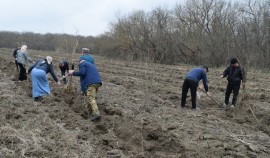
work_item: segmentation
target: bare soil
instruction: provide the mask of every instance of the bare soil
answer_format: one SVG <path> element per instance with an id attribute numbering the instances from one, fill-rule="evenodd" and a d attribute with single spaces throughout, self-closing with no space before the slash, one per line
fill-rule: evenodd
<path id="1" fill-rule="evenodd" d="M 190 98 L 187 101 L 187 107 L 183 109 L 180 106 L 181 85 L 186 74 L 192 67 L 186 65 L 176 66 L 135 62 L 129 62 L 114 60 L 94 55 L 96 64 L 104 84 L 98 92 L 97 100 L 102 116 L 101 121 L 93 123 L 89 119 L 85 109 L 86 103 L 85 97 L 80 94 L 79 78 L 73 76 L 73 91 L 67 93 L 63 86 L 58 86 L 48 73 L 52 95 L 44 98 L 41 102 L 35 102 L 31 97 L 31 79 L 20 83 L 16 79 L 16 71 L 11 49 L 0 49 L 0 62 L 1 66 L 0 75 L 0 157 L 79 157 L 138 158 L 151 157 L 155 158 L 198 157 L 235 157 L 239 158 L 254 157 L 268 158 L 270 153 L 270 87 L 269 80 L 270 74 L 257 71 L 249 71 L 245 94 L 241 90 L 238 104 L 235 109 L 224 110 L 208 97 L 204 96 L 196 102 L 201 109 L 192 112 Z M 210 92 L 213 98 L 222 104 L 226 85 L 226 79 L 221 80 L 218 76 L 222 73 L 223 69 L 216 69 L 212 68 L 208 74 Z M 72 55 L 30 50 L 30 54 L 34 60 L 50 55 L 54 58 L 54 68 L 60 78 L 60 73 L 57 62 L 62 59 L 73 59 L 77 64 L 80 54 Z"/>

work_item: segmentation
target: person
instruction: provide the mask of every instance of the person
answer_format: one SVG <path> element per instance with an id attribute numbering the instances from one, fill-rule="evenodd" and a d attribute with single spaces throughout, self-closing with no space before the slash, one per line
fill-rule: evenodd
<path id="1" fill-rule="evenodd" d="M 88 103 L 86 107 L 88 111 L 88 112 L 92 111 L 93 116 L 91 119 L 91 121 L 96 121 L 100 119 L 101 117 L 100 113 L 98 109 L 97 103 L 95 98 L 98 91 L 98 89 L 102 84 L 102 82 L 97 69 L 94 65 L 88 62 L 87 62 L 85 57 L 80 57 L 79 70 L 80 71 L 69 70 L 69 74 L 75 76 L 80 76 L 80 81 L 81 89 L 84 95 L 86 95 L 88 99 Z"/>
<path id="2" fill-rule="evenodd" d="M 40 59 L 28 69 L 28 73 L 31 73 L 32 81 L 32 96 L 35 101 L 39 101 L 42 100 L 44 95 L 46 95 L 50 94 L 50 88 L 47 76 L 47 75 L 45 74 L 50 73 L 55 81 L 56 82 L 60 85 L 60 81 L 59 83 L 57 76 L 55 74 L 52 63 L 53 58 L 49 56 L 48 56 L 44 59 Z"/>
<path id="3" fill-rule="evenodd" d="M 66 70 L 68 74 L 69 66 L 69 62 L 65 60 L 62 60 L 61 62 L 60 60 L 59 67 L 60 68 L 62 77 L 64 77 L 65 75 Z M 63 84 L 66 84 L 67 82 L 66 78 L 63 79 Z M 70 69 L 74 70 L 74 64 L 72 64 L 72 68 Z"/>
<path id="4" fill-rule="evenodd" d="M 227 81 L 228 81 L 226 89 L 224 105 L 224 108 L 228 108 L 227 107 L 229 103 L 230 94 L 233 92 L 233 95 L 231 108 L 234 108 L 236 105 L 237 98 L 239 91 L 241 83 L 242 80 L 243 86 L 244 88 L 246 80 L 245 77 L 245 75 L 243 70 L 239 64 L 238 60 L 236 58 L 232 58 L 230 62 L 230 66 L 228 66 L 220 77 L 223 78 L 227 77 Z"/>
<path id="5" fill-rule="evenodd" d="M 17 63 L 20 69 L 19 76 L 19 81 L 27 80 L 26 70 L 25 66 L 27 65 L 25 65 L 27 60 L 32 63 L 34 63 L 30 56 L 28 54 L 27 49 L 27 45 L 23 45 L 19 51 L 17 51 L 16 57 Z"/>
<path id="6" fill-rule="evenodd" d="M 189 88 L 191 92 L 192 108 L 194 110 L 198 109 L 196 106 L 196 97 L 198 84 L 201 79 L 203 82 L 204 88 L 206 92 L 207 95 L 209 95 L 208 88 L 207 76 L 206 74 L 208 71 L 208 67 L 206 66 L 205 66 L 198 68 L 194 68 L 188 72 L 184 80 L 182 87 L 182 94 L 181 103 L 181 107 L 185 107 L 186 99 Z"/>
<path id="7" fill-rule="evenodd" d="M 17 59 L 17 54 L 21 47 L 17 47 L 13 52 L 13 56 L 15 60 L 15 63 L 17 71 L 19 71 Z"/>
<path id="8" fill-rule="evenodd" d="M 85 59 L 85 60 L 94 65 L 95 65 L 94 62 L 94 61 L 93 57 L 89 54 L 90 50 L 87 48 L 82 48 L 82 55 Z"/>

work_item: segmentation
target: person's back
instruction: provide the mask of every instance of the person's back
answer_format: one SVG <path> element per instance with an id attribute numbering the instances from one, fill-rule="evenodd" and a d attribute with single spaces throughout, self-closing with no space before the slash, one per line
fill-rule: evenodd
<path id="1" fill-rule="evenodd" d="M 206 73 L 204 72 L 203 68 L 194 68 L 188 72 L 187 77 L 191 78 L 192 79 L 198 83 L 199 81 L 205 77 L 206 77 Z"/>
<path id="2" fill-rule="evenodd" d="M 85 54 L 84 57 L 86 61 L 94 65 L 94 61 L 93 57 L 89 54 Z"/>
<path id="3" fill-rule="evenodd" d="M 101 81 L 97 68 L 92 64 L 88 62 L 85 61 L 83 62 L 79 65 L 80 69 L 81 67 L 85 67 L 85 76 L 81 76 L 84 78 L 85 78 L 85 83 L 83 84 L 87 85 L 101 83 Z"/>
<path id="4" fill-rule="evenodd" d="M 26 63 L 26 59 L 27 60 L 31 62 L 34 62 L 32 60 L 28 55 L 27 50 L 27 46 L 25 45 L 23 45 L 20 50 L 17 51 L 17 56 L 16 54 L 17 62 L 24 65 Z"/>
<path id="5" fill-rule="evenodd" d="M 45 74 L 50 73 L 56 82 L 58 81 L 58 80 L 55 74 L 52 64 L 50 64 L 45 60 L 47 59 L 39 59 L 37 62 L 28 69 L 28 73 L 29 73 L 33 70 L 32 69 L 36 68 L 37 69 L 43 70 L 47 73 Z"/>
<path id="6" fill-rule="evenodd" d="M 231 66 L 227 67 L 227 68 L 224 73 L 224 75 L 228 76 L 227 77 L 228 82 L 240 82 L 244 78 L 242 69 L 239 65 L 235 67 Z"/>

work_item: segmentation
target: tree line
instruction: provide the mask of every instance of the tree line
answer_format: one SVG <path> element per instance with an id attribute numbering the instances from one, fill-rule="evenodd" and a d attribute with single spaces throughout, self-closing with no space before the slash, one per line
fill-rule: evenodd
<path id="1" fill-rule="evenodd" d="M 93 47 L 94 49 L 95 38 L 91 36 L 86 37 L 78 35 L 60 34 L 53 34 L 49 33 L 45 34 L 41 34 L 30 32 L 21 32 L 23 33 L 18 32 L 4 31 L 0 31 L 0 48 L 14 48 L 14 49 L 19 46 L 26 44 L 27 45 L 29 49 L 41 50 L 50 51 L 55 51 L 59 53 L 72 53 L 77 52 L 79 53 L 83 47 Z"/>
<path id="2" fill-rule="evenodd" d="M 117 16 L 117 21 L 111 24 L 111 30 L 104 40 L 109 39 L 114 42 L 109 45 L 103 46 L 104 50 L 110 48 L 110 53 L 137 60 L 145 60 L 169 64 L 182 63 L 193 64 L 197 65 L 206 64 L 218 67 L 225 64 L 232 57 L 237 57 L 245 65 L 261 68 L 269 68 L 270 64 L 270 0 L 264 0 L 229 1 L 225 0 L 189 0 L 182 4 L 176 4 L 175 8 L 170 10 L 162 7 L 158 7 L 149 12 L 141 10 L 134 11 L 125 16 Z"/>
<path id="3" fill-rule="evenodd" d="M 77 35 L 59 34 L 48 34 L 42 35 L 29 32 L 24 33 L 10 32 L 0 32 L 0 47 L 14 47 L 17 43 L 22 41 L 29 44 L 31 49 L 52 50 L 68 53 L 72 51 L 77 40 L 79 43 L 76 52 L 79 52 L 82 47 L 86 47 L 91 48 L 93 52 L 101 55 L 129 60 L 137 60 L 147 62 L 154 62 L 168 64 L 175 64 L 182 63 L 198 65 L 204 64 L 218 67 L 226 64 L 231 57 L 237 57 L 243 65 L 258 68 L 269 68 L 270 64 L 270 0 L 248 0 L 238 1 L 216 0 L 189 0 L 184 3 L 176 4 L 173 9 L 158 7 L 148 12 L 141 10 L 137 10 L 125 15 L 116 15 L 116 21 L 110 23 L 110 30 L 101 35 L 94 37 L 90 36 L 86 37 Z"/>

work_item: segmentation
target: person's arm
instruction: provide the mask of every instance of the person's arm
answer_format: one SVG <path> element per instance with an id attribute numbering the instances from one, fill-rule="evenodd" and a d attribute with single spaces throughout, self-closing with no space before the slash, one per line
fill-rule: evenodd
<path id="1" fill-rule="evenodd" d="M 84 66 L 80 64 L 79 67 L 79 71 L 75 71 L 71 70 L 69 71 L 73 71 L 72 74 L 74 76 L 84 76 L 86 71 L 85 70 L 85 66 Z"/>
<path id="2" fill-rule="evenodd" d="M 28 69 L 28 73 L 31 73 L 32 69 L 36 66 L 39 61 L 39 60 Z"/>
<path id="3" fill-rule="evenodd" d="M 66 67 L 66 71 L 70 70 L 69 69 L 69 64 L 70 63 L 66 62 L 65 67 Z"/>
<path id="4" fill-rule="evenodd" d="M 73 62 L 72 65 L 71 69 L 74 70 L 74 66 L 75 67 Z"/>
<path id="5" fill-rule="evenodd" d="M 65 76 L 65 70 L 64 72 L 61 68 L 61 73 L 62 77 Z"/>
<path id="6" fill-rule="evenodd" d="M 206 73 L 203 73 L 202 76 L 203 83 L 205 91 L 208 92 L 208 85 L 207 80 Z"/>
<path id="7" fill-rule="evenodd" d="M 49 70 L 50 73 L 55 81 L 56 82 L 58 82 L 58 80 L 57 76 L 56 76 L 52 65 L 50 64 L 48 64 Z"/>
<path id="8" fill-rule="evenodd" d="M 228 75 L 229 71 L 229 67 L 227 67 L 224 71 L 222 75 L 219 77 L 224 78 Z"/>
<path id="9" fill-rule="evenodd" d="M 240 73 L 240 77 L 243 83 L 247 82 L 246 81 L 246 73 L 244 69 L 244 68 L 239 69 L 241 70 Z"/>
<path id="10" fill-rule="evenodd" d="M 29 56 L 27 52 L 25 52 L 25 57 L 29 62 L 33 63 L 33 61 L 30 56 Z"/>

